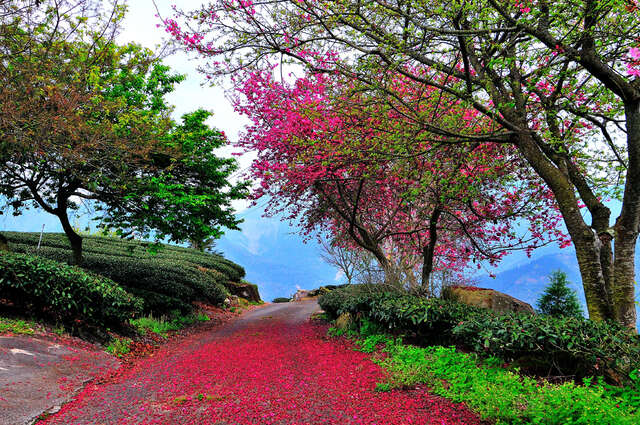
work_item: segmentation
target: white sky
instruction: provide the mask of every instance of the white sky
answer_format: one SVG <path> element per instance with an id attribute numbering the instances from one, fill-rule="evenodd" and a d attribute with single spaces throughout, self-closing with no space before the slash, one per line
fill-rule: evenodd
<path id="1" fill-rule="evenodd" d="M 175 106 L 174 118 L 178 119 L 181 115 L 199 108 L 203 108 L 214 113 L 208 124 L 224 131 L 232 143 L 237 142 L 239 133 L 249 121 L 235 112 L 231 104 L 225 96 L 223 87 L 211 87 L 203 75 L 196 70 L 202 59 L 189 58 L 185 53 L 178 53 L 168 57 L 163 61 L 174 71 L 187 76 L 186 80 L 177 86 L 174 92 L 167 96 L 168 102 Z M 152 0 L 128 0 L 129 8 L 124 24 L 124 29 L 119 38 L 119 42 L 134 42 L 154 50 L 168 36 L 163 29 L 155 26 L 160 23 Z M 163 18 L 171 17 L 172 13 L 171 6 L 177 4 L 182 8 L 196 8 L 202 4 L 204 0 L 156 0 L 156 4 Z M 240 170 L 236 175 L 247 169 L 252 159 L 246 155 L 239 158 Z M 249 207 L 247 201 L 234 203 L 237 213 Z M 237 151 L 237 149 L 230 148 L 220 151 L 221 155 L 229 156 L 230 152 Z"/>

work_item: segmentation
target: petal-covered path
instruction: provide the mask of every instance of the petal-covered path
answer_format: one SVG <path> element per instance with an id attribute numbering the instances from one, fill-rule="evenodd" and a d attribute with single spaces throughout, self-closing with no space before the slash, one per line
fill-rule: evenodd
<path id="1" fill-rule="evenodd" d="M 376 383 L 383 379 L 383 371 L 370 361 L 368 355 L 351 350 L 348 341 L 326 338 L 326 326 L 310 322 L 308 318 L 318 307 L 314 301 L 271 305 L 250 312 L 215 331 L 194 335 L 176 344 L 170 344 L 108 383 L 89 386 L 59 413 L 47 420 L 47 424 L 408 424 L 482 424 L 480 420 L 463 406 L 429 394 L 425 390 L 399 391 L 381 393 L 373 391 Z"/>

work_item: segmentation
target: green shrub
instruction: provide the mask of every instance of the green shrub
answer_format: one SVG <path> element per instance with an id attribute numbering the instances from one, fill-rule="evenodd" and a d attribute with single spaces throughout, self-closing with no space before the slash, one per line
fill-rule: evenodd
<path id="1" fill-rule="evenodd" d="M 117 282 L 144 300 L 144 311 L 158 315 L 166 314 L 175 309 L 187 314 L 191 309 L 190 303 L 194 301 L 204 301 L 220 306 L 228 295 L 228 292 L 220 281 L 230 276 L 235 277 L 245 274 L 243 269 L 220 257 L 211 255 L 213 261 L 200 261 L 210 255 L 166 245 L 155 255 L 151 255 L 142 243 L 102 237 L 86 237 L 84 243 L 84 260 L 83 267 Z M 39 256 L 62 262 L 70 260 L 70 248 L 64 235 L 54 234 L 46 234 L 41 248 L 38 252 Z M 14 251 L 35 254 L 38 234 L 10 233 L 6 234 Z M 215 271 L 215 275 L 202 269 L 204 262 L 208 266 L 219 264 L 221 271 Z M 197 259 L 198 263 L 187 261 Z"/>
<path id="2" fill-rule="evenodd" d="M 408 334 L 424 344 L 456 345 L 467 347 L 486 356 L 498 356 L 507 360 L 520 360 L 546 367 L 545 371 L 554 366 L 558 372 L 567 375 L 574 374 L 579 377 L 591 375 L 604 375 L 615 381 L 620 381 L 632 371 L 640 367 L 640 342 L 637 335 L 632 335 L 625 329 L 613 324 L 574 318 L 560 318 L 522 314 L 497 315 L 488 310 L 469 306 L 449 300 L 421 298 L 404 294 L 370 292 L 360 289 L 345 288 L 330 292 L 319 299 L 320 305 L 332 319 L 347 311 L 355 317 L 366 318 L 379 324 L 392 333 Z"/>
<path id="3" fill-rule="evenodd" d="M 272 302 L 275 303 L 286 303 L 290 302 L 290 298 L 282 297 L 276 297 L 278 298 L 274 298 Z"/>
<path id="4" fill-rule="evenodd" d="M 26 307 L 41 315 L 50 316 L 66 324 L 73 324 L 78 318 L 87 324 L 102 327 L 122 324 L 140 312 L 143 302 L 109 279 L 54 261 L 28 255 L 15 253 L 0 253 L 0 288 L 3 296 L 18 305 Z"/>

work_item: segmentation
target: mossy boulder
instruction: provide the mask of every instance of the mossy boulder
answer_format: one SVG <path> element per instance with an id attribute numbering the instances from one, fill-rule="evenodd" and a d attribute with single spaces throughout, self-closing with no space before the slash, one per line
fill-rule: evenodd
<path id="1" fill-rule="evenodd" d="M 446 298 L 453 299 L 464 304 L 489 309 L 499 313 L 517 312 L 535 314 L 533 307 L 527 303 L 504 293 L 491 289 L 463 286 L 447 287 Z"/>
<path id="2" fill-rule="evenodd" d="M 260 302 L 261 300 L 259 292 L 257 285 L 252 284 L 247 282 L 234 282 L 228 281 L 223 283 L 223 284 L 229 292 L 230 294 L 247 300 L 253 302 Z"/>
<path id="3" fill-rule="evenodd" d="M 310 291 L 309 292 L 308 296 L 311 297 L 318 297 L 326 294 L 330 292 L 330 291 L 331 290 L 326 287 L 322 286 L 318 288 Z"/>

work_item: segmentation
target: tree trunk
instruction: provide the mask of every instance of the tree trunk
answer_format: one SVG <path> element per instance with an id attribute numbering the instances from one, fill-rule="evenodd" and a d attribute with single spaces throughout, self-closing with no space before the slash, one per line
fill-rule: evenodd
<path id="1" fill-rule="evenodd" d="M 627 175 L 621 212 L 615 224 L 614 265 L 614 278 L 612 296 L 615 320 L 622 325 L 635 330 L 636 326 L 635 281 L 635 256 L 636 244 L 640 227 L 640 101 L 625 103 L 625 110 L 627 133 L 628 161 Z"/>
<path id="2" fill-rule="evenodd" d="M 0 234 L 0 251 L 10 251 L 8 243 L 8 241 L 5 237 L 4 235 Z"/>
<path id="3" fill-rule="evenodd" d="M 63 229 L 70 243 L 72 251 L 72 264 L 77 265 L 81 265 L 83 261 L 82 252 L 82 245 L 83 241 L 81 236 L 77 234 L 71 225 L 69 221 L 66 208 L 61 208 L 59 207 L 56 211 L 56 215 L 59 219 L 61 223 Z"/>
<path id="4" fill-rule="evenodd" d="M 635 298 L 635 252 L 637 236 L 637 232 L 634 234 L 624 234 L 617 238 L 615 244 L 614 277 L 614 284 L 612 297 L 615 320 L 620 324 L 631 329 L 636 330 L 636 319 L 637 321 Z M 625 231 L 621 229 L 618 231 Z"/>
<path id="5" fill-rule="evenodd" d="M 433 268 L 433 260 L 437 238 L 437 224 L 442 211 L 441 209 L 436 207 L 432 213 L 429 223 L 429 243 L 423 247 L 423 262 L 421 282 L 422 289 L 423 291 L 428 288 L 430 278 Z"/>
<path id="6" fill-rule="evenodd" d="M 613 318 L 613 312 L 611 306 L 610 294 L 607 290 L 601 259 L 602 244 L 594 231 L 589 230 L 592 234 L 592 238 L 586 238 L 578 239 L 572 237 L 576 253 L 589 314 L 589 318 L 596 321 L 608 320 Z"/>
<path id="7" fill-rule="evenodd" d="M 575 187 L 566 171 L 559 168 L 549 160 L 530 136 L 523 134 L 519 138 L 517 145 L 519 150 L 552 191 L 575 248 L 590 319 L 598 321 L 614 318 L 610 293 L 602 263 L 600 258 L 607 258 L 606 246 L 603 254 L 603 243 L 595 230 L 584 221 L 576 198 Z M 522 128 L 526 128 L 525 122 Z"/>

